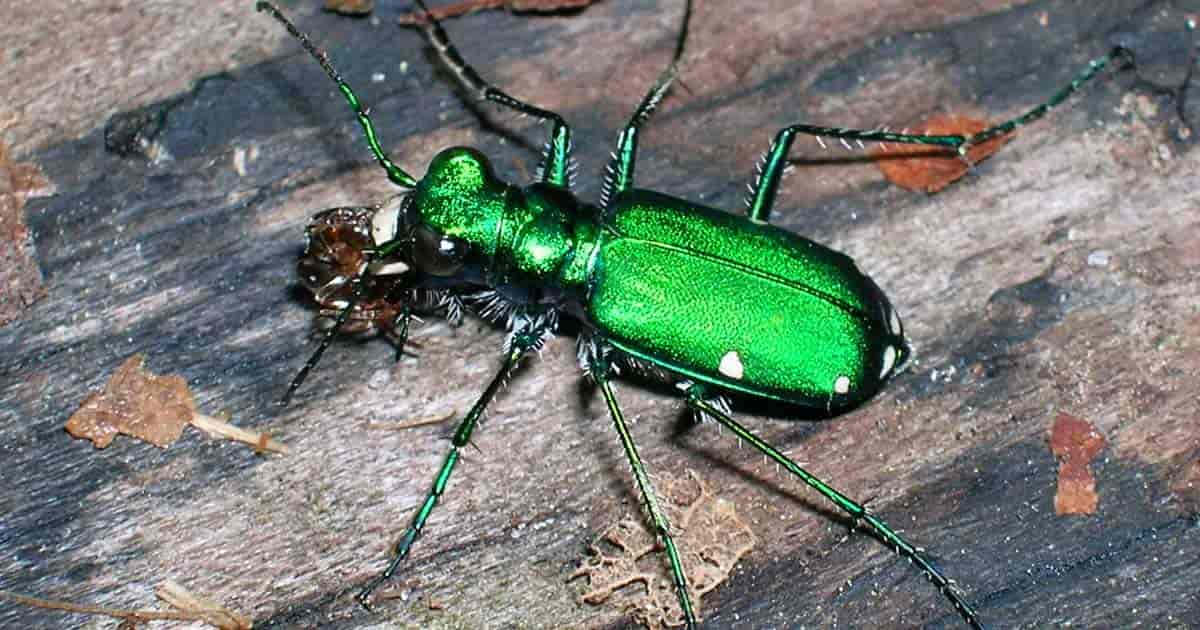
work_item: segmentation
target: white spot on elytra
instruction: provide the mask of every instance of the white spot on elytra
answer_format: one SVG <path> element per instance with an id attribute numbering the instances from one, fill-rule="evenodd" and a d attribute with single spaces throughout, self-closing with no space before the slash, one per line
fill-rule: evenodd
<path id="1" fill-rule="evenodd" d="M 898 335 L 902 334 L 902 324 L 897 314 L 894 309 L 889 309 L 889 322 L 890 332 L 893 334 Z"/>
<path id="2" fill-rule="evenodd" d="M 721 359 L 718 370 L 722 374 L 734 379 L 742 379 L 744 374 L 744 367 L 737 352 L 735 351 L 729 351 Z"/>
<path id="3" fill-rule="evenodd" d="M 885 378 L 891 371 L 894 366 L 897 355 L 896 349 L 892 346 L 888 344 L 883 353 L 883 364 L 880 373 L 880 379 Z"/>
<path id="4" fill-rule="evenodd" d="M 838 394 L 848 394 L 850 387 L 850 380 L 847 376 L 843 375 L 837 378 L 834 383 L 834 391 Z"/>

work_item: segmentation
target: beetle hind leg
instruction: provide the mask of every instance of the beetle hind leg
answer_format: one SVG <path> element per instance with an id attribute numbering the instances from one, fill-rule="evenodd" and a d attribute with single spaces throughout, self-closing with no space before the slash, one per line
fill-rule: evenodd
<path id="1" fill-rule="evenodd" d="M 950 602 L 963 619 L 973 628 L 984 628 L 973 607 L 967 602 L 958 587 L 948 578 L 916 547 L 908 542 L 882 520 L 871 513 L 862 505 L 847 497 L 807 471 L 774 447 L 736 422 L 728 415 L 705 399 L 705 389 L 700 386 L 694 386 L 686 391 L 687 406 L 714 419 L 740 439 L 748 443 L 836 505 L 857 523 L 864 523 L 874 536 L 919 567 L 927 577 Z"/>
<path id="2" fill-rule="evenodd" d="M 613 370 L 608 353 L 601 340 L 595 340 L 587 350 L 581 350 L 589 376 L 595 381 L 603 393 L 609 412 L 627 458 L 652 526 L 667 555 L 674 584 L 686 627 L 690 630 L 694 630 L 697 622 L 688 589 L 687 579 L 665 514 L 659 505 L 656 493 L 630 433 L 609 379 Z"/>
<path id="3" fill-rule="evenodd" d="M 1094 59 L 1069 83 L 1041 104 L 1014 118 L 969 136 L 955 135 L 931 135 L 896 133 L 881 129 L 870 130 L 797 124 L 789 126 L 778 132 L 759 165 L 758 177 L 750 189 L 746 211 L 751 220 L 758 223 L 766 223 L 782 176 L 787 167 L 787 158 L 792 144 L 797 134 L 809 135 L 813 137 L 838 139 L 849 148 L 848 140 L 860 144 L 867 142 L 885 142 L 943 147 L 965 159 L 969 148 L 993 138 L 1007 134 L 1019 127 L 1037 120 L 1066 100 L 1113 61 L 1121 57 L 1132 62 L 1132 52 L 1118 45 L 1104 56 Z"/>

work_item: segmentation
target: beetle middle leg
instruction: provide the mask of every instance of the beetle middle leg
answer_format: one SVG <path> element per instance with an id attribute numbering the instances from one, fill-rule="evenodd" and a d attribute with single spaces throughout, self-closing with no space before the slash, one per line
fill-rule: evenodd
<path id="1" fill-rule="evenodd" d="M 948 598 L 964 620 L 974 628 L 984 628 L 977 614 L 952 581 L 948 578 L 916 547 L 908 542 L 892 528 L 861 505 L 810 473 L 763 439 L 752 433 L 706 399 L 704 387 L 694 385 L 686 391 L 686 400 L 689 407 L 714 419 L 740 439 L 747 442 L 836 505 L 857 522 L 864 522 L 877 538 L 919 567 L 930 581 Z"/>
<path id="2" fill-rule="evenodd" d="M 964 159 L 969 148 L 995 137 L 1003 135 L 1038 119 L 1063 102 L 1117 58 L 1123 58 L 1132 63 L 1132 52 L 1118 45 L 1104 56 L 1091 60 L 1086 68 L 1068 84 L 1043 103 L 1014 118 L 969 136 L 955 135 L 930 135 L 895 133 L 880 129 L 868 130 L 796 124 L 787 127 L 778 132 L 768 150 L 763 157 L 758 176 L 747 199 L 746 213 L 753 222 L 766 223 L 783 173 L 791 146 L 797 134 L 838 139 L 843 142 L 885 142 L 937 146 L 952 150 Z"/>
<path id="3" fill-rule="evenodd" d="M 662 543 L 669 561 L 672 577 L 681 609 L 683 613 L 686 627 L 690 630 L 696 627 L 696 618 L 687 588 L 687 581 L 677 549 L 670 531 L 670 525 L 658 502 L 656 494 L 629 430 L 609 380 L 612 370 L 609 359 L 604 352 L 598 351 L 587 357 L 587 371 L 603 393 L 607 406 L 650 519 L 658 538 Z"/>
<path id="4" fill-rule="evenodd" d="M 480 100 L 486 100 L 541 120 L 551 121 L 552 125 L 550 136 L 545 148 L 541 168 L 540 181 L 569 189 L 570 172 L 571 131 L 561 115 L 549 110 L 543 109 L 514 98 L 486 81 L 466 62 L 450 40 L 448 35 L 426 6 L 422 0 L 415 1 L 425 19 L 418 24 L 441 60 L 453 73 L 457 81 Z"/>
<path id="5" fill-rule="evenodd" d="M 637 107 L 626 126 L 618 137 L 616 146 L 607 167 L 602 188 L 600 207 L 605 210 L 615 195 L 633 187 L 633 174 L 636 158 L 637 134 L 641 126 L 647 121 L 669 89 L 678 74 L 678 63 L 683 55 L 692 8 L 691 0 L 686 0 L 679 33 L 677 37 L 675 49 L 669 65 L 665 68 Z"/>
<path id="6" fill-rule="evenodd" d="M 370 596 L 377 587 L 392 577 L 407 556 L 413 543 L 420 537 L 426 522 L 443 493 L 460 455 L 460 449 L 467 445 L 483 413 L 523 356 L 529 351 L 539 348 L 550 331 L 548 320 L 541 318 L 526 320 L 526 326 L 518 325 L 513 332 L 501 367 L 483 393 L 458 426 L 451 440 L 451 447 L 436 475 L 432 486 L 394 550 L 393 557 L 386 569 L 366 585 L 355 598 L 364 607 L 370 608 Z"/>

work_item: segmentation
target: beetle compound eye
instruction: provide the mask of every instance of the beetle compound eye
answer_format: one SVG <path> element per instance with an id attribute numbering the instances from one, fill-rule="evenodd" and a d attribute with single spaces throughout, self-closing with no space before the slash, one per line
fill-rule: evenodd
<path id="1" fill-rule="evenodd" d="M 441 234 L 429 227 L 423 225 L 414 230 L 413 258 L 416 265 L 420 270 L 431 275 L 445 277 L 454 275 L 461 269 L 468 249 L 466 243 L 459 239 Z"/>

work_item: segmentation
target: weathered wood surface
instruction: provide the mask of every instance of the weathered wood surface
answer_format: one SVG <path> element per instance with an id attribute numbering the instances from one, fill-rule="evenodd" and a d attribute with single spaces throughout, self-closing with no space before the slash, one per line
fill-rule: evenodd
<path id="1" fill-rule="evenodd" d="M 497 401 L 399 582 L 412 596 L 367 614 L 345 595 L 378 570 L 442 457 L 447 426 L 388 432 L 364 425 L 467 409 L 495 368 L 501 333 L 479 323 L 420 328 L 421 356 L 398 364 L 384 342 L 337 344 L 288 410 L 272 404 L 310 351 L 311 312 L 292 272 L 306 218 L 320 208 L 375 200 L 391 191 L 369 160 L 352 119 L 318 68 L 247 2 L 158 4 L 151 10 L 93 2 L 68 14 L 65 2 L 0 27 L 25 52 L 6 54 L 2 102 L 20 115 L 6 139 L 53 180 L 59 194 L 31 202 L 27 212 L 50 295 L 0 331 L 0 457 L 8 480 L 0 491 L 0 589 L 120 607 L 148 607 L 152 585 L 169 578 L 255 618 L 261 627 L 607 627 L 627 624 L 607 609 L 580 605 L 567 579 L 600 529 L 635 510 L 636 496 L 601 402 L 580 384 L 571 337 L 554 339 Z M 743 416 L 748 424 L 926 547 L 995 627 L 1199 627 L 1200 369 L 1200 168 L 1172 96 L 1155 86 L 1182 85 L 1190 55 L 1182 23 L 1200 7 L 1179 2 L 771 2 L 699 3 L 682 82 L 647 130 L 638 167 L 639 184 L 722 207 L 737 208 L 755 161 L 776 129 L 791 122 L 900 127 L 941 108 L 1004 117 L 1044 98 L 1119 36 L 1142 56 L 1139 70 L 1101 80 L 1067 108 L 1022 131 L 1008 147 L 944 193 L 928 197 L 891 188 L 862 156 L 805 142 L 777 203 L 776 222 L 850 253 L 891 296 L 919 353 L 915 365 L 874 402 L 840 418 L 815 423 Z M 761 543 L 703 604 L 706 628 L 959 626 L 956 615 L 915 569 L 865 535 L 837 545 L 847 524 L 827 505 L 710 426 L 681 429 L 679 404 L 661 393 L 626 384 L 619 392 L 651 470 L 699 472 L 753 524 Z M 603 0 L 579 14 L 547 18 L 481 13 L 448 25 L 465 56 L 504 90 L 560 112 L 574 125 L 582 195 L 594 197 L 615 132 L 669 55 L 679 3 Z M 305 1 L 292 9 L 373 107 L 385 146 L 417 174 L 437 150 L 453 144 L 478 145 L 516 182 L 529 178 L 543 131 L 528 121 L 486 109 L 487 129 L 432 67 L 422 38 L 391 23 L 408 5 L 383 3 L 375 21 L 331 17 Z M 206 411 L 229 409 L 238 423 L 270 431 L 295 449 L 290 457 L 256 456 L 247 448 L 190 434 L 166 451 L 122 438 L 103 452 L 62 432 L 68 413 L 135 351 L 156 371 L 183 373 Z M 1060 410 L 1087 419 L 1109 442 L 1094 463 L 1101 503 L 1092 517 L 1054 515 L 1055 462 L 1046 442 L 1051 421 Z M 154 164 L 105 152 L 102 127 L 110 113 L 156 103 L 167 115 L 158 140 L 173 158 Z M 2 627 L 113 627 L 115 623 L 0 604 Z M 1191 85 L 1191 125 L 1200 96 Z"/>

